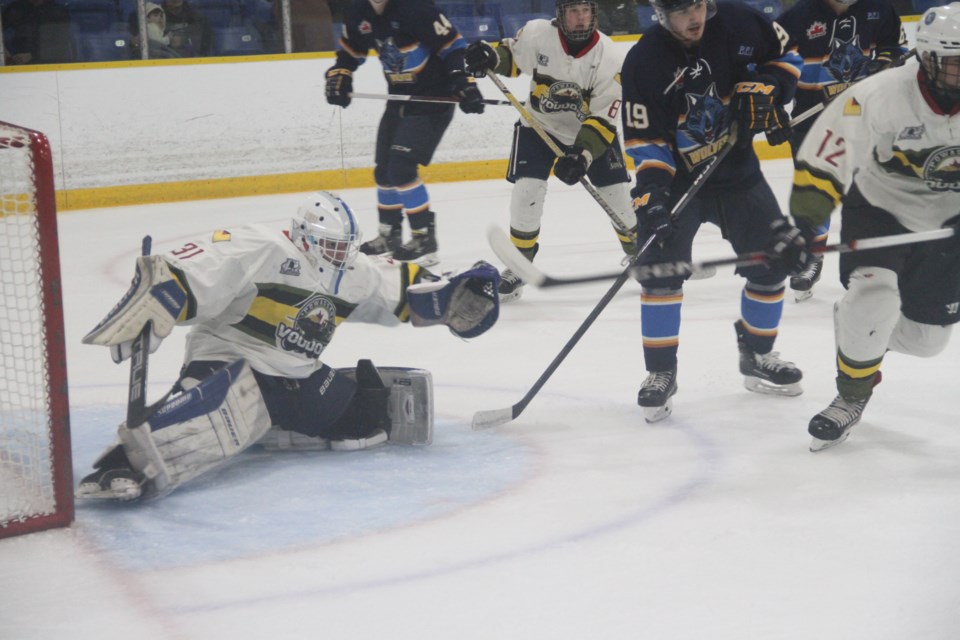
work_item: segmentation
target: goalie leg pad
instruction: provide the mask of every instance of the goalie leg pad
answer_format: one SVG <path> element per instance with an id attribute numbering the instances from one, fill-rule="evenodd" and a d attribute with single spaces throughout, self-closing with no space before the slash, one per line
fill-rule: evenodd
<path id="1" fill-rule="evenodd" d="M 143 495 L 149 498 L 162 496 L 184 483 L 221 465 L 260 439 L 270 428 L 271 420 L 252 371 L 245 360 L 239 360 L 224 367 L 192 389 L 167 401 L 143 424 L 131 429 L 121 424 L 119 435 L 132 467 L 146 477 Z"/>
<path id="2" fill-rule="evenodd" d="M 393 367 L 376 367 L 389 393 L 387 400 L 387 412 L 390 423 L 388 441 L 392 444 L 415 445 L 428 445 L 432 443 L 433 431 L 434 409 L 432 375 L 424 369 Z M 356 377 L 356 368 L 338 369 L 338 371 L 350 377 Z"/>
<path id="3" fill-rule="evenodd" d="M 179 282 L 162 256 L 146 256 L 137 258 L 135 274 L 129 289 L 120 301 L 95 328 L 82 339 L 83 343 L 115 347 L 111 351 L 115 361 L 119 362 L 129 356 L 129 346 L 147 323 L 151 323 L 152 331 L 149 347 L 151 353 L 156 350 L 163 338 L 169 335 L 187 304 L 187 292 L 183 285 Z"/>

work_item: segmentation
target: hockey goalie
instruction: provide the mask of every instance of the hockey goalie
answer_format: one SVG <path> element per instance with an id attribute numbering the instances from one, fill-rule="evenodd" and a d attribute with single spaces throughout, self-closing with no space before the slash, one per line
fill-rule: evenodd
<path id="1" fill-rule="evenodd" d="M 438 276 L 414 264 L 360 254 L 360 228 L 348 204 L 330 192 L 312 194 L 298 210 L 288 231 L 255 225 L 217 231 L 162 255 L 139 257 L 130 289 L 106 318 L 83 339 L 84 343 L 107 346 L 117 364 L 133 356 L 132 367 L 155 350 L 177 325 L 189 325 L 185 359 L 178 380 L 168 396 L 120 425 L 117 440 L 94 462 L 94 472 L 83 478 L 77 492 L 79 498 L 130 500 L 163 496 L 184 483 L 214 469 L 255 443 L 270 449 L 360 450 L 388 443 L 429 445 L 433 432 L 432 377 L 425 369 L 378 368 L 369 360 L 360 360 L 356 368 L 334 369 L 319 360 L 342 320 L 392 325 L 408 320 L 415 326 L 443 324 L 463 339 L 478 336 L 494 325 L 499 314 L 498 272 L 482 261 L 462 273 Z M 131 374 L 131 397 L 137 396 Z"/>

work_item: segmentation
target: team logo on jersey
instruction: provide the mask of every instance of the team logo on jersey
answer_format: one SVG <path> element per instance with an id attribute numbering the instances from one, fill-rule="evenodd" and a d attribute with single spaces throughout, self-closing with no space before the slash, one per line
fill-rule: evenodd
<path id="1" fill-rule="evenodd" d="M 282 264 L 280 268 L 280 273 L 283 275 L 300 276 L 301 272 L 301 268 L 299 260 L 291 258 L 287 258 Z"/>
<path id="2" fill-rule="evenodd" d="M 836 38 L 831 41 L 829 57 L 823 68 L 839 83 L 849 83 L 857 78 L 868 61 L 867 57 L 862 52 L 859 42 L 859 35 L 855 35 L 846 41 Z"/>
<path id="3" fill-rule="evenodd" d="M 389 73 L 398 74 L 403 71 L 405 59 L 405 57 L 396 45 L 392 36 L 383 41 L 377 39 L 377 48 L 382 66 Z"/>
<path id="4" fill-rule="evenodd" d="M 232 237 L 229 231 L 223 230 L 218 230 L 213 233 L 212 238 L 213 243 L 219 242 L 230 241 Z"/>
<path id="5" fill-rule="evenodd" d="M 848 116 L 859 117 L 862 113 L 862 106 L 855 97 L 850 97 L 846 102 L 843 109 L 843 115 Z"/>
<path id="6" fill-rule="evenodd" d="M 359 25 L 358 29 L 361 34 L 368 34 L 372 33 L 372 26 L 368 21 L 364 20 Z M 345 32 L 347 27 L 344 27 Z"/>
<path id="7" fill-rule="evenodd" d="M 960 192 L 960 145 L 941 149 L 929 156 L 923 167 L 923 178 L 926 185 L 931 189 L 938 192 L 947 191 L 953 191 Z"/>
<path id="8" fill-rule="evenodd" d="M 547 89 L 545 95 L 541 95 L 539 99 L 540 109 L 543 113 L 552 113 L 573 112 L 581 119 L 585 119 L 581 111 L 583 100 L 582 89 L 575 82 L 558 81 L 552 83 Z"/>
<path id="9" fill-rule="evenodd" d="M 300 305 L 296 317 L 287 317 L 287 322 L 280 322 L 276 328 L 276 344 L 282 350 L 301 354 L 317 359 L 331 339 L 336 327 L 336 306 L 329 298 L 318 295 L 309 298 Z"/>
<path id="10" fill-rule="evenodd" d="M 541 53 L 537 53 L 537 64 L 540 66 L 549 66 L 549 57 Z"/>
<path id="11" fill-rule="evenodd" d="M 808 40 L 822 37 L 827 35 L 827 27 L 825 23 L 820 21 L 815 21 L 806 29 L 806 36 Z"/>
<path id="12" fill-rule="evenodd" d="M 901 130 L 897 137 L 897 140 L 921 140 L 925 134 L 925 125 L 920 125 L 918 126 L 908 126 Z"/>
<path id="13" fill-rule="evenodd" d="M 702 94 L 686 93 L 687 111 L 684 121 L 681 127 L 694 142 L 702 144 L 709 144 L 715 141 L 723 127 L 726 110 L 717 92 L 715 83 L 711 83 L 706 92 Z"/>

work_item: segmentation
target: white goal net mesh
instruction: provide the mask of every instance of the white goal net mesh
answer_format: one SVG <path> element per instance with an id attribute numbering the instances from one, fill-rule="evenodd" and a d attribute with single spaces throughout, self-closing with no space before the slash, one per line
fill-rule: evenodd
<path id="1" fill-rule="evenodd" d="M 48 309 L 50 277 L 55 277 L 59 288 L 59 268 L 56 274 L 49 273 L 49 265 L 44 263 L 41 230 L 41 189 L 49 188 L 38 175 L 35 142 L 28 131 L 0 123 L 0 296 L 3 302 L 0 306 L 0 536 L 9 528 L 25 529 L 31 518 L 41 521 L 66 507 L 57 492 L 55 467 L 57 463 L 55 441 L 57 434 L 55 403 L 57 394 L 66 394 L 65 380 L 51 380 L 50 357 L 62 357 L 62 345 L 53 354 L 47 339 L 63 336 L 50 336 L 48 314 L 61 313 L 57 294 L 57 309 Z M 45 250 L 56 252 L 55 245 Z"/>

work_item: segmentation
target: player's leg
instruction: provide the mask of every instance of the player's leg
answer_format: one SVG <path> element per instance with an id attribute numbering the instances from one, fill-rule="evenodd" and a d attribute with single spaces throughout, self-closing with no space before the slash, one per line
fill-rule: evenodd
<path id="1" fill-rule="evenodd" d="M 83 479 L 76 494 L 81 498 L 132 500 L 141 497 L 160 497 L 188 481 L 216 468 L 254 443 L 271 427 L 270 415 L 253 373 L 246 361 L 240 360 L 222 367 L 194 387 L 172 397 L 150 416 L 146 422 L 131 429 L 125 423 L 119 427 L 118 440 L 95 464 L 96 471 Z"/>
<path id="2" fill-rule="evenodd" d="M 741 318 L 734 324 L 740 357 L 739 366 L 746 388 L 752 391 L 777 395 L 794 396 L 802 393 L 800 382 L 803 373 L 791 362 L 782 360 L 773 349 L 783 311 L 786 272 L 783 268 L 758 265 L 739 269 L 738 273 L 747 279 L 741 293 Z M 771 223 L 782 218 L 776 198 L 765 180 L 762 179 L 750 188 L 720 197 L 720 221 L 723 232 L 737 254 L 761 251 L 772 242 Z"/>
<path id="3" fill-rule="evenodd" d="M 367 254 L 389 255 L 402 245 L 403 206 L 397 192 L 396 185 L 392 183 L 389 174 L 389 150 L 400 120 L 399 104 L 390 103 L 385 111 L 379 123 L 374 156 L 374 176 L 377 187 L 378 215 L 379 224 L 377 236 L 361 245 L 360 251 Z"/>
<path id="4" fill-rule="evenodd" d="M 428 191 L 419 174 L 419 165 L 427 166 L 431 162 L 433 155 L 453 117 L 454 105 L 416 104 L 403 104 L 400 121 L 389 152 L 388 171 L 411 228 L 411 240 L 393 251 L 393 257 L 399 260 L 412 261 L 424 266 L 429 266 L 437 263 L 436 216 L 431 209 Z"/>
<path id="5" fill-rule="evenodd" d="M 650 278 L 641 280 L 641 327 L 644 362 L 648 374 L 638 393 L 638 405 L 642 407 L 647 422 L 656 422 L 669 416 L 672 411 L 672 397 L 677 391 L 677 360 L 683 296 L 683 277 L 670 277 L 666 278 Z M 663 262 L 690 261 L 694 238 L 700 226 L 702 201 L 694 197 L 679 216 L 674 234 L 666 248 L 654 243 L 639 257 L 638 264 L 643 265 Z M 641 244 L 647 240 L 642 235 L 637 239 Z"/>
<path id="6" fill-rule="evenodd" d="M 517 122 L 514 128 L 513 141 L 506 179 L 514 185 L 511 195 L 510 212 L 510 236 L 513 243 L 528 260 L 532 261 L 539 250 L 539 238 L 548 178 L 556 157 L 554 153 L 532 129 Z M 501 272 L 501 281 L 498 291 L 501 302 L 508 302 L 521 297 L 524 284 L 522 279 L 509 268 Z"/>
<path id="7" fill-rule="evenodd" d="M 587 177 L 616 216 L 610 221 L 626 256 L 631 257 L 637 252 L 637 221 L 630 197 L 631 180 L 627 171 L 619 141 L 615 139 L 613 143 L 602 156 L 593 162 L 587 172 Z"/>
<path id="8" fill-rule="evenodd" d="M 794 294 L 795 302 L 802 302 L 813 296 L 813 287 L 821 278 L 823 267 L 823 258 L 821 254 L 815 254 L 800 273 L 790 276 L 790 287 Z M 790 139 L 791 151 L 795 165 L 797 152 L 813 122 L 812 119 L 799 124 L 793 128 Z M 830 223 L 829 219 L 815 230 L 811 245 L 813 249 L 822 249 L 827 245 Z"/>

